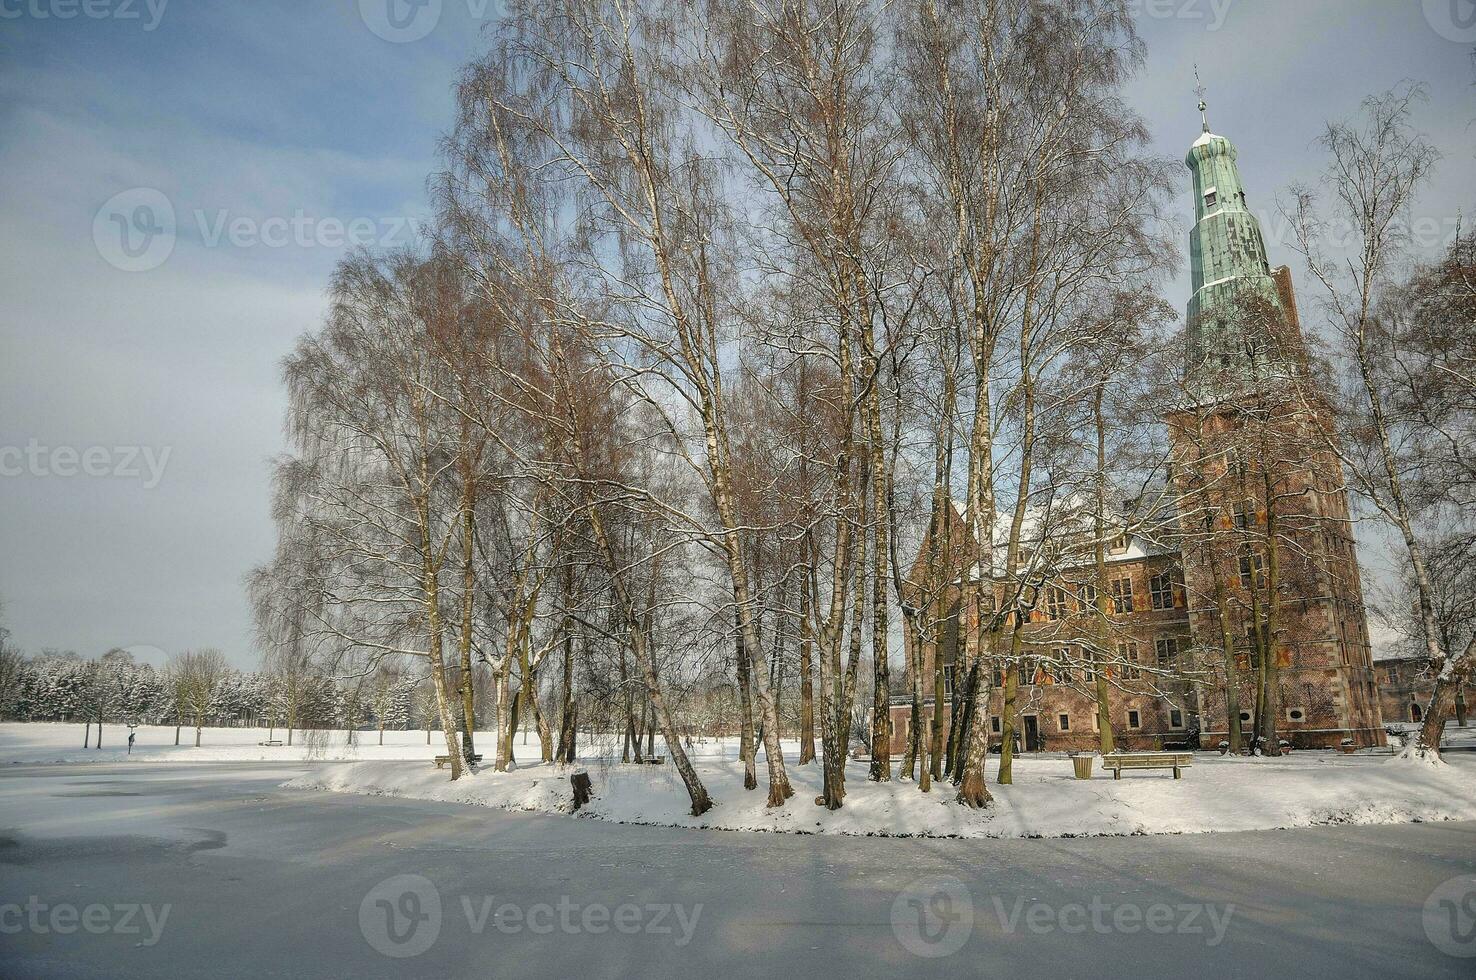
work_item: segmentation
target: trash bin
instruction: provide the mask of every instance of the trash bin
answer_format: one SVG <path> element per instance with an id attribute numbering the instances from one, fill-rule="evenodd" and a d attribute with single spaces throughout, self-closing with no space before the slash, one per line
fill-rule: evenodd
<path id="1" fill-rule="evenodd" d="M 1080 779 L 1090 779 L 1093 765 L 1094 755 L 1090 754 L 1074 754 L 1071 756 L 1075 772 L 1075 778 Z"/>

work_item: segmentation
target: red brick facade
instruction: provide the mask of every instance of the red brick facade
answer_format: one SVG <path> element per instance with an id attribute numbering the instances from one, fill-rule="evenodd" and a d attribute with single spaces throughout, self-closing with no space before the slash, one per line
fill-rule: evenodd
<path id="1" fill-rule="evenodd" d="M 1187 594 L 1178 577 L 1179 562 L 1175 553 L 1148 553 L 1138 544 L 1109 557 L 1108 582 L 1130 582 L 1116 596 L 1124 611 L 1110 613 L 1111 643 L 1120 651 L 1118 662 L 1101 666 L 1110 683 L 1109 709 L 1117 744 L 1125 749 L 1149 749 L 1192 742 L 1200 713 L 1196 685 L 1180 676 L 1191 655 Z M 1098 620 L 1081 585 L 1091 578 L 1090 567 L 1064 570 L 1055 599 L 1042 601 L 1024 628 L 1024 658 L 1012 667 L 1019 672 L 1015 729 L 1021 751 L 1094 749 L 1099 743 L 1093 665 L 1081 642 L 1096 631 Z M 924 644 L 924 732 L 931 723 L 933 699 L 933 656 L 942 646 L 946 686 L 942 719 L 948 725 L 952 667 L 959 661 L 959 646 L 977 632 L 977 619 L 971 616 L 966 623 L 951 618 L 942 625 L 938 642 Z M 911 697 L 898 697 L 892 707 L 893 753 L 905 751 L 910 729 Z M 1004 663 L 993 667 L 991 709 L 992 748 L 998 750 L 1002 729 Z"/>
<path id="2" fill-rule="evenodd" d="M 1294 448 L 1267 465 L 1274 467 L 1274 486 L 1282 602 L 1271 645 L 1279 675 L 1274 702 L 1279 736 L 1301 746 L 1333 746 L 1350 737 L 1358 745 L 1385 744 L 1349 510 L 1339 460 L 1325 445 L 1325 409 L 1311 403 L 1303 408 L 1273 406 L 1264 441 Z M 1217 645 L 1220 623 L 1213 582 L 1216 571 L 1226 588 L 1230 632 L 1235 639 L 1242 721 L 1248 730 L 1254 712 L 1253 653 L 1248 634 L 1254 618 L 1244 562 L 1257 562 L 1253 575 L 1264 574 L 1265 547 L 1205 542 L 1217 535 L 1234 541 L 1233 522 L 1248 522 L 1252 532 L 1267 525 L 1267 491 L 1253 484 L 1247 491 L 1223 468 L 1210 470 L 1198 483 L 1198 500 L 1187 465 L 1176 473 L 1183 498 L 1213 511 L 1214 528 L 1183 526 L 1186 541 L 1198 539 L 1186 552 L 1186 582 L 1190 593 L 1191 629 L 1202 649 Z M 1203 414 L 1178 413 L 1169 418 L 1170 431 L 1180 460 L 1201 454 L 1206 438 L 1213 440 L 1244 416 L 1235 407 Z M 1206 698 L 1203 728 L 1206 739 L 1223 738 L 1228 731 L 1225 697 Z M 1241 486 L 1243 497 L 1228 488 Z"/>

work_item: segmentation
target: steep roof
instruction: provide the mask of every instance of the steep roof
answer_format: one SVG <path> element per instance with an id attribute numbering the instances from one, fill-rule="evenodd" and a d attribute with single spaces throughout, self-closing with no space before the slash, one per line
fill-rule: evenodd
<path id="1" fill-rule="evenodd" d="M 1028 506 L 1021 523 L 1020 539 L 1023 562 L 1059 569 L 1077 568 L 1092 562 L 1097 541 L 1095 530 L 1095 503 L 1091 494 L 1076 489 L 1057 497 Z M 1175 522 L 1172 513 L 1158 514 L 1155 520 L 1147 521 L 1130 517 L 1133 502 L 1115 494 L 1109 502 L 1105 522 L 1108 562 L 1117 563 L 1176 553 L 1178 549 L 1167 539 Z M 996 511 L 994 526 L 993 576 L 1003 574 L 1006 555 L 1014 515 L 1013 511 Z M 966 515 L 966 504 L 952 499 L 953 510 L 961 525 Z M 980 567 L 977 563 L 970 571 L 971 576 L 980 577 Z"/>

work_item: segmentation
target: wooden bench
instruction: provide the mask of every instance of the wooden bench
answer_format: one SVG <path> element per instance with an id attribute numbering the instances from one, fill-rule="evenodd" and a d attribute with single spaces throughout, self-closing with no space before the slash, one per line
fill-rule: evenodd
<path id="1" fill-rule="evenodd" d="M 664 764 L 664 756 L 658 756 L 645 756 L 635 761 L 639 764 L 654 765 L 659 765 Z"/>
<path id="2" fill-rule="evenodd" d="M 444 768 L 450 761 L 451 757 L 448 753 L 441 755 L 437 755 L 434 760 L 435 767 L 438 769 Z M 472 764 L 480 764 L 484 756 L 476 754 L 465 758 Z"/>
<path id="3" fill-rule="evenodd" d="M 1172 769 L 1175 780 L 1181 778 L 1181 770 L 1192 765 L 1192 752 L 1137 752 L 1135 753 L 1111 753 L 1103 757 L 1103 767 L 1113 772 L 1114 779 L 1120 779 L 1123 769 L 1150 770 L 1155 769 Z"/>
<path id="4" fill-rule="evenodd" d="M 281 746 L 284 744 L 282 740 L 276 739 L 267 740 L 259 742 L 258 745 L 263 746 Z"/>

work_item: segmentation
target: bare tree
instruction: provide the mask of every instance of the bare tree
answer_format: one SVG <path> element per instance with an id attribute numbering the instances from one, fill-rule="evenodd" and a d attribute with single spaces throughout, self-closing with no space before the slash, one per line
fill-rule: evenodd
<path id="1" fill-rule="evenodd" d="M 1011 665 L 1043 570 L 1024 533 L 1034 505 L 1048 502 L 1054 481 L 1040 453 L 1051 454 L 1060 397 L 1044 382 L 1058 369 L 1078 309 L 1107 279 L 1162 263 L 1162 246 L 1144 231 L 1143 219 L 1156 211 L 1164 183 L 1163 163 L 1142 156 L 1143 126 L 1117 93 L 1142 56 L 1142 45 L 1120 4 L 1048 5 L 1001 0 L 963 7 L 926 2 L 915 7 L 903 31 L 908 126 L 934 207 L 932 225 L 948 229 L 952 247 L 939 258 L 939 274 L 971 359 L 970 387 L 960 400 L 971 413 L 965 425 L 967 464 L 963 521 L 966 575 L 962 605 L 968 621 L 965 668 L 950 742 L 960 800 L 976 807 L 990 802 L 982 775 L 988 747 L 992 667 Z M 1005 726 L 1000 778 L 1008 781 L 1015 671 L 1003 669 Z M 1000 499 L 1001 467 L 1013 467 L 1014 500 Z"/>
<path id="2" fill-rule="evenodd" d="M 1379 301 L 1399 269 L 1408 241 L 1408 211 L 1439 158 L 1436 150 L 1411 127 L 1412 108 L 1425 97 L 1422 87 L 1407 85 L 1365 100 L 1362 122 L 1330 122 L 1320 141 L 1331 159 L 1324 182 L 1332 202 L 1326 212 L 1313 191 L 1298 187 L 1290 212 L 1298 248 L 1322 293 L 1323 304 L 1351 376 L 1347 388 L 1357 408 L 1332 444 L 1350 473 L 1352 486 L 1401 537 L 1414 582 L 1426 654 L 1440 681 L 1421 733 L 1408 754 L 1438 758 L 1441 732 L 1453 697 L 1454 672 L 1444 668 L 1459 661 L 1456 652 L 1442 647 L 1434 609 L 1434 588 L 1419 527 L 1421 512 L 1408 484 L 1414 479 L 1419 441 L 1411 432 L 1422 420 L 1402 414 L 1387 381 L 1402 370 L 1393 336 L 1380 324 Z M 1352 231 L 1348 257 L 1329 256 L 1325 240 L 1332 220 Z"/>
<path id="3" fill-rule="evenodd" d="M 216 649 L 203 649 L 180 653 L 171 658 L 169 668 L 176 689 L 177 709 L 183 709 L 193 720 L 195 727 L 195 746 L 200 747 L 202 731 L 218 688 L 228 670 L 224 656 Z"/>
<path id="4" fill-rule="evenodd" d="M 455 780 L 463 771 L 463 748 L 456 740 L 455 706 L 446 684 L 443 580 L 465 523 L 456 481 L 461 432 L 444 408 L 445 375 L 430 348 L 439 270 L 408 252 L 377 258 L 360 252 L 339 263 L 333 286 L 334 306 L 321 332 L 304 337 L 284 367 L 290 394 L 289 429 L 304 455 L 278 467 L 283 493 L 304 501 L 294 512 L 322 542 L 332 573 L 319 577 L 323 590 L 294 596 L 306 631 L 320 644 L 335 673 L 363 674 L 384 656 L 416 657 L 428 661 Z"/>
<path id="5" fill-rule="evenodd" d="M 1438 746 L 1445 723 L 1458 707 L 1457 693 L 1476 668 L 1476 652 L 1470 641 L 1470 557 L 1476 548 L 1476 470 L 1469 448 L 1476 443 L 1476 346 L 1471 325 L 1476 322 L 1476 237 L 1459 231 L 1440 260 L 1423 265 L 1382 300 L 1373 333 L 1384 362 L 1380 375 L 1390 429 L 1397 432 L 1400 460 L 1407 478 L 1403 486 L 1418 516 L 1416 527 L 1433 592 L 1429 595 L 1444 661 L 1429 664 L 1437 685 L 1423 713 L 1423 730 L 1417 745 Z M 1419 600 L 1420 581 L 1411 564 L 1403 583 L 1413 617 L 1400 616 L 1404 630 L 1427 652 L 1429 621 Z"/>

